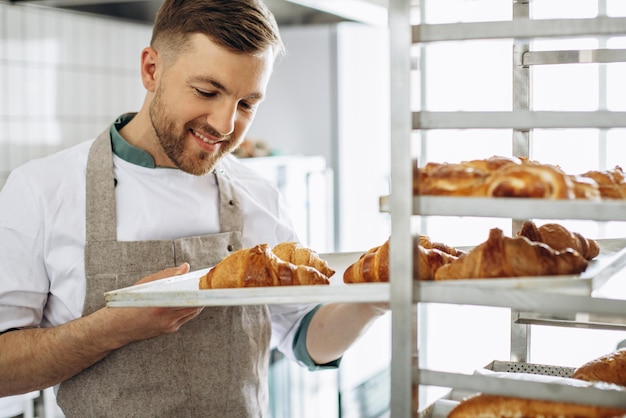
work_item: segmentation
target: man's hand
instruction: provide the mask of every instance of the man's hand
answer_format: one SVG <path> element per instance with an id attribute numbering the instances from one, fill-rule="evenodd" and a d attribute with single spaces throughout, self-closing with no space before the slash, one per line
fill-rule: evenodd
<path id="1" fill-rule="evenodd" d="M 203 308 L 199 307 L 175 307 L 173 308 L 105 308 L 95 313 L 100 315 L 99 321 L 105 321 L 102 325 L 105 329 L 108 325 L 111 329 L 112 341 L 116 341 L 115 348 L 120 347 L 130 342 L 146 339 L 175 332 L 184 324 L 199 315 Z M 189 273 L 189 264 L 185 263 L 175 268 L 169 268 L 142 278 L 135 284 L 141 284 L 177 275 Z"/>
<path id="2" fill-rule="evenodd" d="M 175 332 L 184 324 L 199 315 L 203 308 L 111 308 L 105 307 L 89 315 L 52 328 L 37 328 L 12 331 L 0 335 L 0 397 L 24 393 L 35 390 L 41 390 L 64 381 L 105 357 L 108 353 L 129 343 Z M 189 265 L 185 263 L 177 268 L 169 268 L 141 279 L 136 283 L 144 283 L 189 272 Z"/>

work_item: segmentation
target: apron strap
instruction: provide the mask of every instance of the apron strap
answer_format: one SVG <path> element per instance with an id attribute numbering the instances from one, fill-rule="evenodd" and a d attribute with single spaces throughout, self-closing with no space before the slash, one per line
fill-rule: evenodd
<path id="1" fill-rule="evenodd" d="M 103 241 L 116 241 L 117 237 L 116 228 L 117 224 L 115 199 L 112 149 L 109 128 L 98 136 L 91 146 L 88 157 L 86 179 L 88 186 L 86 192 L 86 219 L 92 220 L 86 224 L 86 242 Z"/>
<path id="2" fill-rule="evenodd" d="M 240 203 L 234 192 L 232 183 L 223 169 L 218 166 L 213 172 L 216 178 L 218 186 L 220 201 L 220 205 L 219 209 L 220 213 L 220 232 L 242 231 L 243 227 L 243 211 L 241 210 Z"/>

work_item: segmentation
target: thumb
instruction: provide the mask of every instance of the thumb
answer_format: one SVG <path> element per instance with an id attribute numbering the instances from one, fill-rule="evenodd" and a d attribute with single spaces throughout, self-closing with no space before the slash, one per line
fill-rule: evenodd
<path id="1" fill-rule="evenodd" d="M 135 284 L 145 283 L 165 278 L 169 277 L 188 273 L 190 269 L 190 265 L 186 262 L 176 267 L 167 268 L 158 272 L 154 273 L 143 278 L 136 282 Z"/>

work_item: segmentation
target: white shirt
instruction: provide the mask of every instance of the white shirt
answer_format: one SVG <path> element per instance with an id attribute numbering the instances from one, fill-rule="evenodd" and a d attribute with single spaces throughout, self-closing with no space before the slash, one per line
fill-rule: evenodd
<path id="1" fill-rule="evenodd" d="M 86 289 L 84 262 L 85 230 L 85 177 L 88 152 L 93 139 L 50 156 L 28 162 L 12 172 L 0 194 L 0 332 L 11 328 L 52 327 L 81 317 Z M 148 168 L 130 163 L 114 155 L 114 174 L 116 179 L 117 231 L 119 241 L 158 240 L 219 233 L 218 190 L 214 175 L 196 176 L 172 168 Z M 240 163 L 232 156 L 228 156 L 219 163 L 230 179 L 241 202 L 243 217 L 242 246 L 246 248 L 261 243 L 272 245 L 285 241 L 297 241 L 297 236 L 289 220 L 282 197 L 273 185 Z M 272 321 L 272 345 L 277 347 L 287 356 L 293 359 L 292 342 L 302 316 L 312 309 L 314 305 L 271 305 L 270 310 Z"/>

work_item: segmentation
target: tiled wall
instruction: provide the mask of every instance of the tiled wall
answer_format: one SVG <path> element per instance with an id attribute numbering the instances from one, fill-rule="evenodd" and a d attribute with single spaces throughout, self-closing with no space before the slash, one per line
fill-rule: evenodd
<path id="1" fill-rule="evenodd" d="M 139 69 L 141 51 L 149 42 L 151 31 L 150 26 L 31 5 L 5 3 L 0 0 L 0 188 L 4 183 L 10 170 L 31 159 L 46 155 L 97 135 L 121 113 L 138 110 L 143 100 L 144 90 L 141 84 Z"/>

